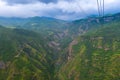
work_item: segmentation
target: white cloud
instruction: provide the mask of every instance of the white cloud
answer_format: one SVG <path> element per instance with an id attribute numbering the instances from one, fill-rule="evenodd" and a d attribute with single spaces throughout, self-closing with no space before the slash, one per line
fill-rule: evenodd
<path id="1" fill-rule="evenodd" d="M 96 0 L 70 0 L 72 1 L 64 0 L 60 0 L 56 3 L 46 3 L 40 2 L 25 4 L 20 4 L 8 5 L 6 1 L 0 0 L 0 16 L 9 17 L 27 17 L 40 16 L 44 16 L 53 17 L 55 18 L 67 20 L 72 19 L 76 19 L 87 16 L 93 14 L 97 14 L 97 5 Z M 113 11 L 115 12 L 119 12 L 120 8 L 119 9 L 120 0 L 105 0 L 105 9 L 106 13 L 112 13 Z"/>

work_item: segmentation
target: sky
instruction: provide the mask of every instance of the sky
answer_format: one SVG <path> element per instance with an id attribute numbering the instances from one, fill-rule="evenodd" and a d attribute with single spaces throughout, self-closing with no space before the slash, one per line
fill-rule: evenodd
<path id="1" fill-rule="evenodd" d="M 42 17 L 42 16 L 55 18 L 65 20 L 74 20 L 86 17 L 93 15 L 98 15 L 98 13 L 97 0 L 0 0 L 0 16 L 5 17 L 22 17 L 22 18 L 38 16 Z M 105 0 L 105 14 L 111 14 L 115 13 L 120 12 L 120 0 Z"/>

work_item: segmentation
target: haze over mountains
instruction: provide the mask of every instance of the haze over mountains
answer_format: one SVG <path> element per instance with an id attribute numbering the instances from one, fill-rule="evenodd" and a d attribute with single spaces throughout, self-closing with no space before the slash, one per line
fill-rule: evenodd
<path id="1" fill-rule="evenodd" d="M 0 80 L 119 80 L 120 78 L 120 62 L 119 64 L 120 58 L 120 13 L 115 14 L 102 17 L 91 17 L 73 21 L 70 22 L 46 17 L 42 17 L 20 18 L 8 18 L 0 17 L 0 72 Z"/>

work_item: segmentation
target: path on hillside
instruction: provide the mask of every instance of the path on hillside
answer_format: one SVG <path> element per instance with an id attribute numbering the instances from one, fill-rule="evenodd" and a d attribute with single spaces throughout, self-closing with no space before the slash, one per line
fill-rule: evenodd
<path id="1" fill-rule="evenodd" d="M 72 46 L 76 45 L 78 42 L 75 38 L 69 45 L 68 50 L 68 60 L 70 60 L 72 56 L 72 52 L 73 52 Z"/>

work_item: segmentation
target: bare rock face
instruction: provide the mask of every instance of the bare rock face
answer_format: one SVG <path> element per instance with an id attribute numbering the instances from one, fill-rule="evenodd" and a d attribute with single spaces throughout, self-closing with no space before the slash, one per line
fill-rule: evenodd
<path id="1" fill-rule="evenodd" d="M 0 69 L 5 69 L 5 63 L 2 61 L 0 61 Z"/>

